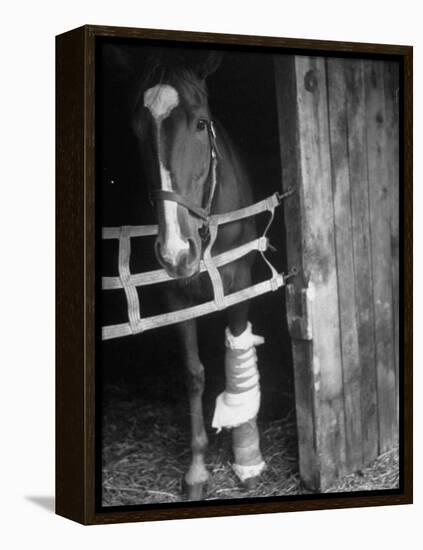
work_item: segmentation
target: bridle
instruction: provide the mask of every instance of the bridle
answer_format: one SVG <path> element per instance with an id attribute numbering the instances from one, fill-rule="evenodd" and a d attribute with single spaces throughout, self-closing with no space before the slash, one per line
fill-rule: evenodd
<path id="1" fill-rule="evenodd" d="M 206 126 L 208 134 L 210 146 L 210 161 L 209 170 L 206 181 L 210 179 L 210 189 L 206 204 L 204 207 L 195 204 L 188 198 L 183 196 L 178 192 L 159 189 L 150 190 L 150 201 L 165 200 L 175 202 L 189 211 L 194 216 L 202 221 L 201 232 L 201 236 L 203 240 L 208 237 L 208 228 L 210 221 L 211 209 L 217 184 L 217 176 L 218 150 L 216 140 L 216 135 L 213 120 L 202 119 Z"/>

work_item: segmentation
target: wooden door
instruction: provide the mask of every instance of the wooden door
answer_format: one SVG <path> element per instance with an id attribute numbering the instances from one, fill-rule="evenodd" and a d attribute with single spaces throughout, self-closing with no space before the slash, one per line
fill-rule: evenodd
<path id="1" fill-rule="evenodd" d="M 299 275 L 287 288 L 287 310 L 294 360 L 296 403 L 301 477 L 307 486 L 315 490 L 327 491 L 337 478 L 363 467 L 380 454 L 398 444 L 398 392 L 399 334 L 398 277 L 399 160 L 398 143 L 398 66 L 397 62 L 283 55 L 275 57 L 275 77 L 278 107 L 283 188 L 296 187 L 295 195 L 284 203 L 287 238 L 288 265 L 298 267 Z"/>

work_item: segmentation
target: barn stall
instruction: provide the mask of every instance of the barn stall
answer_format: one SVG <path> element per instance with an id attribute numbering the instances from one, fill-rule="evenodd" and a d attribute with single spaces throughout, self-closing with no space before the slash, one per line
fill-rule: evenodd
<path id="1" fill-rule="evenodd" d="M 184 368 L 181 361 L 173 327 L 161 327 L 139 335 L 107 340 L 102 343 L 101 370 L 101 393 L 103 397 L 103 500 L 105 505 L 174 501 L 181 499 L 181 480 L 189 459 L 189 413 L 186 395 Z M 259 201 L 280 190 L 281 174 L 273 60 L 269 55 L 225 53 L 221 67 L 208 82 L 211 111 L 229 133 L 245 159 L 254 188 L 254 200 Z M 249 496 L 267 496 L 295 492 L 300 488 L 297 449 L 291 348 L 285 312 L 284 294 L 280 292 L 264 295 L 251 302 L 250 317 L 255 333 L 265 336 L 266 344 L 258 348 L 262 401 L 259 422 L 268 468 L 261 486 Z M 155 211 L 148 200 L 147 177 L 139 161 L 135 137 L 125 121 L 128 88 L 122 75 L 106 63 L 111 57 L 106 55 L 101 76 L 99 145 L 102 174 L 102 219 L 105 226 L 151 224 L 156 222 Z M 207 498 L 234 498 L 248 495 L 237 482 L 231 468 L 230 432 L 217 433 L 210 426 L 216 397 L 225 386 L 224 363 L 224 329 L 227 322 L 225 311 L 199 318 L 200 353 L 206 370 L 205 411 L 209 439 L 208 466 L 212 474 Z M 102 292 L 102 324 L 107 327 L 128 322 L 128 312 L 125 294 L 122 289 Z M 138 273 L 157 268 L 153 250 L 154 238 L 131 238 L 130 272 Z M 267 255 L 279 273 L 287 270 L 283 210 L 280 206 L 267 236 L 277 251 Z M 163 314 L 166 310 L 162 296 L 163 283 L 137 289 L 142 317 Z M 103 242 L 102 276 L 117 277 L 119 240 L 106 238 Z M 269 267 L 258 257 L 254 268 L 253 283 L 269 279 Z M 258 235 L 262 234 L 268 222 L 268 213 L 257 215 Z M 257 76 L 254 83 L 249 82 L 252 69 Z M 228 81 L 232 92 L 228 95 Z"/>
<path id="2" fill-rule="evenodd" d="M 272 260 L 282 272 L 295 265 L 299 273 L 283 294 L 265 296 L 252 303 L 251 318 L 256 331 L 267 338 L 266 351 L 258 352 L 263 394 L 261 417 L 262 446 L 270 467 L 258 490 L 247 496 L 267 496 L 329 490 L 342 477 L 371 463 L 378 455 L 397 448 L 398 435 L 398 160 L 397 65 L 385 62 L 284 56 L 264 56 L 238 53 L 230 56 L 210 83 L 211 106 L 248 157 L 257 200 L 276 190 L 295 187 L 295 195 L 284 203 L 284 213 L 279 212 L 269 238 L 279 251 Z M 188 411 L 181 404 L 185 390 L 177 352 L 161 344 L 172 339 L 171 329 L 163 328 L 132 338 L 103 344 L 102 362 L 104 466 L 104 505 L 127 504 L 150 501 L 170 501 L 179 499 L 181 464 L 188 452 Z M 152 221 L 141 173 L 137 172 L 136 149 L 128 129 L 121 127 L 119 106 L 125 89 L 104 71 L 103 108 L 109 115 L 104 118 L 103 139 L 103 211 L 105 224 L 126 224 Z M 201 320 L 203 334 L 214 334 L 215 341 L 203 337 L 203 359 L 207 369 L 206 412 L 210 418 L 214 398 L 224 385 L 223 369 L 216 368 L 216 363 L 223 365 L 223 338 L 224 318 L 222 313 Z M 245 495 L 231 476 L 229 444 L 212 433 L 211 459 L 214 481 L 210 498 L 234 498 Z M 116 293 L 103 308 L 105 323 L 125 320 L 125 297 Z M 135 272 L 151 268 L 153 256 L 141 244 L 131 266 Z M 140 295 L 143 310 L 153 314 L 160 305 L 160 289 Z M 103 254 L 104 273 L 113 274 L 117 248 Z M 158 466 L 163 473 L 163 457 L 171 450 L 163 487 L 155 486 Z M 238 103 L 236 110 L 226 90 L 229 80 Z M 263 266 L 256 266 L 256 279 L 263 277 Z M 181 421 L 175 430 L 175 414 Z M 251 83 L 251 71 L 258 76 Z"/>

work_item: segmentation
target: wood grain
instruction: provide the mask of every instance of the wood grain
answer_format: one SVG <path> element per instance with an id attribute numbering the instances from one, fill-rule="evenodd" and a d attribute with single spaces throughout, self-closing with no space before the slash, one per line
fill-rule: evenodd
<path id="1" fill-rule="evenodd" d="M 354 260 L 354 282 L 360 365 L 360 403 L 362 422 L 362 441 L 363 463 L 367 464 L 378 455 L 378 419 L 374 319 L 373 296 L 373 280 L 370 233 L 370 211 L 368 187 L 366 113 L 366 100 L 363 62 L 359 60 L 346 60 L 344 67 L 347 85 L 349 92 L 347 103 L 348 144 L 353 256 Z"/>
<path id="2" fill-rule="evenodd" d="M 365 65 L 368 172 L 371 237 L 372 261 L 373 268 L 374 310 L 376 354 L 379 437 L 379 452 L 384 452 L 397 443 L 396 395 L 395 354 L 393 339 L 392 272 L 391 259 L 391 232 L 390 223 L 391 201 L 389 185 L 390 181 L 389 171 L 391 166 L 387 145 L 385 100 L 384 96 L 383 63 L 379 61 L 366 61 Z"/>
<path id="3" fill-rule="evenodd" d="M 315 395 L 313 390 L 316 381 L 313 369 L 311 335 L 303 327 L 309 325 L 311 312 L 307 310 L 303 297 L 306 292 L 303 265 L 303 209 L 301 183 L 301 164 L 299 155 L 298 130 L 297 87 L 294 56 L 274 56 L 276 94 L 278 110 L 282 172 L 282 188 L 285 192 L 290 186 L 297 191 L 283 203 L 286 232 L 287 260 L 289 266 L 297 268 L 298 274 L 287 288 L 286 302 L 288 322 L 293 356 L 296 399 L 295 404 L 298 435 L 299 467 L 303 481 L 308 488 L 315 490 L 320 489 L 320 465 L 316 437 Z"/>
<path id="4" fill-rule="evenodd" d="M 345 412 L 346 462 L 348 471 L 355 471 L 363 466 L 361 400 L 361 371 L 356 314 L 357 310 L 356 297 L 356 278 L 360 275 L 356 272 L 354 255 L 352 210 L 351 205 L 349 149 L 348 145 L 349 128 L 348 124 L 347 107 L 350 91 L 347 87 L 344 59 L 327 58 L 329 119 L 333 192 L 333 210 L 335 233 L 335 248 L 338 286 L 339 312 L 343 389 Z"/>
<path id="5" fill-rule="evenodd" d="M 313 343 L 313 369 L 316 379 L 313 390 L 318 401 L 316 413 L 316 437 L 320 459 L 321 491 L 346 472 L 346 446 L 340 335 L 340 328 L 334 227 L 331 167 L 325 61 L 323 58 L 299 56 L 295 60 L 297 85 L 298 125 L 304 210 L 303 256 L 305 276 L 313 295 L 312 308 Z"/>
<path id="6" fill-rule="evenodd" d="M 393 339 L 395 354 L 395 372 L 396 392 L 398 396 L 399 386 L 399 216 L 400 212 L 399 189 L 400 184 L 399 177 L 399 115 L 398 111 L 399 103 L 399 85 L 398 62 L 386 62 L 383 67 L 384 71 L 385 120 L 387 147 L 387 155 L 390 160 L 390 168 L 388 174 L 388 187 L 390 191 L 391 207 L 390 220 L 391 268 L 393 320 Z M 396 402 L 397 418 L 399 415 L 399 401 L 397 398 Z"/>

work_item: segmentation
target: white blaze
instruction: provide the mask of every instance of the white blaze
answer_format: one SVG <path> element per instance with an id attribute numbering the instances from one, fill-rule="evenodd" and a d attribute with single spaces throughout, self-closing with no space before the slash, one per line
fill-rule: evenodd
<path id="1" fill-rule="evenodd" d="M 172 86 L 166 85 L 157 85 L 147 90 L 144 94 L 144 106 L 149 109 L 156 123 L 158 140 L 160 141 L 160 137 L 161 123 L 179 103 L 179 98 L 178 93 Z M 177 217 L 177 203 L 172 201 L 164 200 L 163 203 L 164 208 L 165 228 L 163 257 L 167 261 L 175 264 L 178 254 L 189 249 L 189 243 L 183 239 Z M 159 159 L 161 182 L 161 189 L 168 191 L 173 191 L 170 172 L 164 166 L 160 154 L 160 142 L 159 144 Z"/>
<path id="2" fill-rule="evenodd" d="M 144 106 L 148 108 L 156 121 L 160 120 L 160 121 L 167 117 L 170 113 L 179 103 L 178 92 L 172 86 L 166 85 L 157 85 L 145 91 L 144 96 Z"/>
<path id="3" fill-rule="evenodd" d="M 164 248 L 162 251 L 163 258 L 171 263 L 175 264 L 179 253 L 189 249 L 189 243 L 183 239 L 177 217 L 177 203 L 173 201 L 163 200 L 165 223 Z M 160 163 L 161 186 L 163 190 L 172 191 L 171 177 L 169 171 L 164 168 L 161 162 Z"/>

